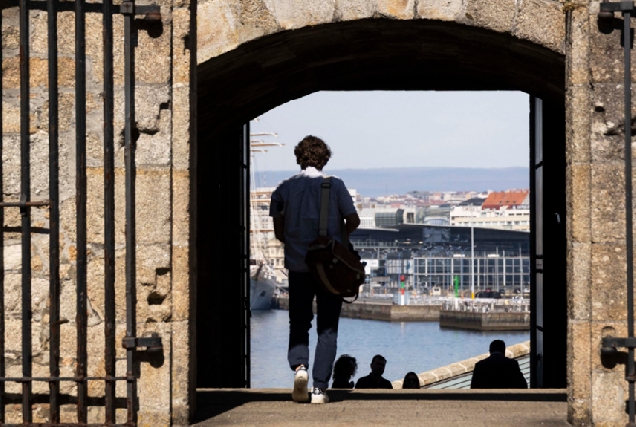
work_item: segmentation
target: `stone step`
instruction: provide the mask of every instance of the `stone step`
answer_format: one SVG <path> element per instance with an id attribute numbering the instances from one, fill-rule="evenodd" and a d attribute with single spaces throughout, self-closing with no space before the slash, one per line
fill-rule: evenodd
<path id="1" fill-rule="evenodd" d="M 217 389 L 213 390 L 199 390 L 197 394 L 197 416 L 196 425 L 201 427 L 230 425 L 235 426 L 367 426 L 371 425 L 394 426 L 477 426 L 567 426 L 567 407 L 565 390 L 395 390 L 334 390 L 328 392 L 331 402 L 324 405 L 300 404 L 291 401 L 290 390 L 270 389 L 253 390 L 233 389 Z"/>

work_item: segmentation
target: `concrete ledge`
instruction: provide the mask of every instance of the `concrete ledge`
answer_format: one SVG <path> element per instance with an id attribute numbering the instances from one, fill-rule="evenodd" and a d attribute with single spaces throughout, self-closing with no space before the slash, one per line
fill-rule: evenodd
<path id="1" fill-rule="evenodd" d="M 430 385 L 440 381 L 449 379 L 473 371 L 475 364 L 479 361 L 488 357 L 490 353 L 485 353 L 480 355 L 428 371 L 418 374 L 419 380 L 422 387 Z M 530 351 L 530 341 L 525 342 L 506 347 L 506 357 L 515 358 L 528 355 Z M 403 379 L 399 379 L 392 382 L 394 389 L 402 389 Z"/>
<path id="2" fill-rule="evenodd" d="M 340 389 L 327 391 L 331 401 L 352 400 L 450 400 L 473 401 L 540 401 L 563 402 L 567 401 L 567 389 L 487 390 L 432 390 L 428 389 L 414 390 L 345 390 Z M 197 389 L 197 403 L 203 405 L 211 399 L 217 400 L 222 399 L 223 402 L 282 401 L 291 401 L 291 389 Z"/>

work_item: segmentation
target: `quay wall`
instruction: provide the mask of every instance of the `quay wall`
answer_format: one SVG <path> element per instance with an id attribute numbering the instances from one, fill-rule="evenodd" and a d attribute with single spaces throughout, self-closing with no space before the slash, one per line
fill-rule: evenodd
<path id="1" fill-rule="evenodd" d="M 530 312 L 481 312 L 441 310 L 439 316 L 440 327 L 477 330 L 482 331 L 500 331 L 529 330 L 530 326 Z"/>
<path id="2" fill-rule="evenodd" d="M 343 303 L 341 313 L 341 317 L 375 320 L 394 321 L 438 321 L 441 305 L 417 305 L 403 306 L 393 305 L 392 303 L 378 302 L 357 301 L 351 304 Z M 285 297 L 276 297 L 274 300 L 274 309 L 289 310 L 289 299 Z M 316 305 L 314 300 L 314 315 L 316 312 Z"/>

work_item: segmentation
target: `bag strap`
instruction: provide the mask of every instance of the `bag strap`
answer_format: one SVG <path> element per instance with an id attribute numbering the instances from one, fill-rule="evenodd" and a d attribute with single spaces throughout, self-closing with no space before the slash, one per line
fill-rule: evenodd
<path id="1" fill-rule="evenodd" d="M 329 215 L 329 209 L 331 182 L 331 176 L 324 176 L 321 185 L 321 193 L 320 216 L 320 221 L 319 236 L 323 237 L 327 236 L 328 223 Z"/>

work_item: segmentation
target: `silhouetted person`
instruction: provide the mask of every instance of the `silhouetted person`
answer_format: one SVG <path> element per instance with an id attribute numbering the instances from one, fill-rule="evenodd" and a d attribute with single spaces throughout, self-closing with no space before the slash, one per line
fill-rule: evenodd
<path id="1" fill-rule="evenodd" d="M 289 271 L 289 318 L 290 328 L 288 354 L 288 362 L 295 374 L 292 395 L 293 401 L 302 402 L 310 400 L 307 392 L 309 360 L 309 334 L 313 317 L 312 304 L 315 296 L 317 307 L 317 329 L 318 337 L 312 374 L 313 380 L 312 403 L 328 403 L 326 392 L 331 376 L 337 348 L 338 324 L 343 298 L 323 290 L 311 273 L 305 261 L 308 246 L 319 236 L 320 224 L 320 206 L 324 174 L 322 170 L 330 159 L 331 150 L 321 138 L 309 135 L 296 145 L 294 153 L 302 171 L 279 184 L 271 197 L 270 214 L 273 218 L 275 237 L 284 244 L 285 266 Z M 340 242 L 343 229 L 342 220 L 345 219 L 344 230 L 349 235 L 359 226 L 360 221 L 351 197 L 343 181 L 332 176 L 331 183 L 327 233 Z"/>
<path id="2" fill-rule="evenodd" d="M 357 371 L 357 362 L 355 357 L 346 354 L 342 354 L 335 363 L 333 371 L 333 377 L 332 388 L 349 389 L 354 388 L 354 383 L 351 379 Z"/>
<path id="3" fill-rule="evenodd" d="M 527 388 L 527 383 L 516 360 L 505 357 L 505 343 L 501 340 L 494 340 L 490 345 L 489 349 L 490 353 L 489 357 L 476 363 L 471 382 L 471 389 L 523 389 Z"/>
<path id="4" fill-rule="evenodd" d="M 371 369 L 371 372 L 368 376 L 362 377 L 358 380 L 355 386 L 356 389 L 393 389 L 392 383 L 383 377 L 382 377 L 387 362 L 385 358 L 379 354 L 374 356 L 370 365 Z"/>
<path id="5" fill-rule="evenodd" d="M 405 376 L 403 380 L 403 384 L 402 389 L 420 389 L 421 387 L 419 378 L 417 374 L 413 372 L 408 372 Z"/>

